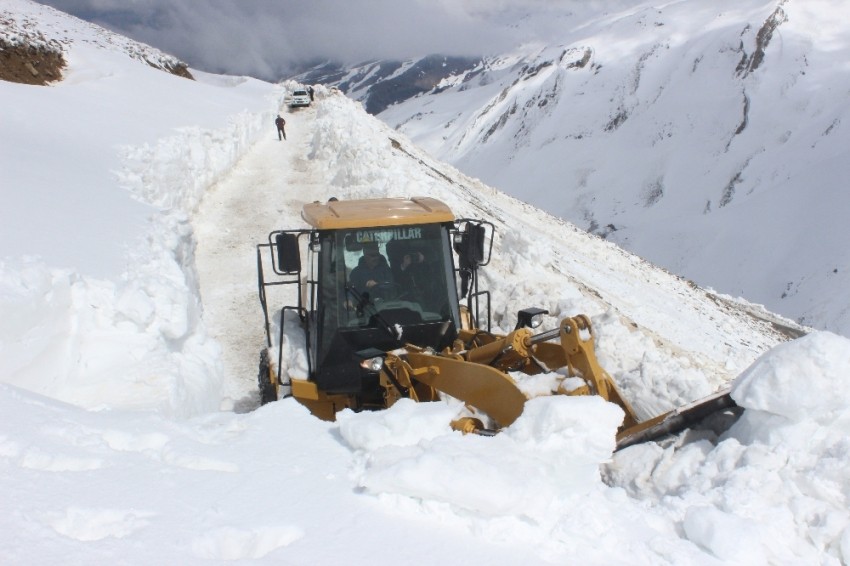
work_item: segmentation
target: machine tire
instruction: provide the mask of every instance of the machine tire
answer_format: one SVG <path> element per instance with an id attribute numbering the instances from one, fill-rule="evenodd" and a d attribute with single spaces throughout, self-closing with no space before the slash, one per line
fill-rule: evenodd
<path id="1" fill-rule="evenodd" d="M 260 354 L 260 358 L 258 376 L 258 381 L 260 396 L 260 403 L 263 405 L 278 400 L 278 396 L 276 384 L 272 380 L 272 375 L 268 353 L 268 349 L 263 349 Z"/>

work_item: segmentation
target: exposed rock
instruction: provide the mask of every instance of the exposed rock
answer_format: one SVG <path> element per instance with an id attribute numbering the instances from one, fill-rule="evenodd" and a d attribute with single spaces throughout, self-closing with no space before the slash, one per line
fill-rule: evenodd
<path id="1" fill-rule="evenodd" d="M 732 202 L 735 193 L 735 189 L 738 184 L 742 182 L 741 171 L 737 172 L 724 189 L 719 203 L 719 207 L 722 208 Z"/>
<path id="2" fill-rule="evenodd" d="M 100 48 L 121 51 L 130 57 L 156 68 L 184 78 L 193 79 L 187 64 L 174 57 L 149 46 L 118 35 L 93 24 L 80 21 L 77 29 L 88 29 L 91 33 L 66 35 L 61 26 L 51 25 L 30 14 L 20 14 L 0 7 L 0 80 L 35 85 L 43 85 L 62 80 L 62 71 L 67 66 L 66 55 L 76 43 L 86 43 Z M 51 8 L 43 5 L 43 11 L 61 13 Z M 66 18 L 74 18 L 65 14 Z"/>
<path id="3" fill-rule="evenodd" d="M 779 4 L 774 11 L 765 21 L 757 33 L 756 38 L 756 50 L 750 55 L 744 54 L 736 69 L 737 74 L 744 77 L 754 71 L 760 66 L 764 59 L 766 50 L 772 38 L 774 31 L 782 24 L 788 21 L 788 17 L 782 7 L 787 0 L 781 0 Z"/>
<path id="4" fill-rule="evenodd" d="M 190 72 L 187 64 L 181 61 L 168 61 L 157 64 L 149 61 L 145 61 L 150 65 L 155 68 L 168 72 L 174 75 L 193 80 L 195 79 Z"/>
<path id="5" fill-rule="evenodd" d="M 62 69 L 67 65 L 60 46 L 44 42 L 37 44 L 13 44 L 0 36 L 0 80 L 33 85 L 45 85 L 62 79 Z"/>
<path id="6" fill-rule="evenodd" d="M 592 48 L 587 47 L 581 50 L 574 48 L 564 51 L 561 57 L 562 64 L 571 57 L 575 59 L 570 60 L 565 64 L 565 68 L 570 69 L 582 69 L 586 67 L 590 61 L 593 53 Z M 574 58 L 578 51 L 582 55 L 578 58 Z"/>
<path id="7" fill-rule="evenodd" d="M 615 130 L 623 123 L 628 119 L 628 112 L 624 109 L 620 108 L 618 112 L 608 123 L 604 128 L 606 131 L 610 132 Z"/>
<path id="8" fill-rule="evenodd" d="M 491 126 L 485 134 L 482 139 L 482 143 L 485 143 L 492 135 L 506 124 L 510 116 L 517 112 L 517 105 L 515 101 L 509 109 L 502 113 L 497 121 L 491 125 Z"/>

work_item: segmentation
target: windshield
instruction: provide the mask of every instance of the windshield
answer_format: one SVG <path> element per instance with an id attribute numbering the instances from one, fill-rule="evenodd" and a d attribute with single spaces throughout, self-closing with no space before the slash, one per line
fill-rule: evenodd
<path id="1" fill-rule="evenodd" d="M 440 223 L 379 228 L 338 230 L 322 234 L 319 316 L 323 319 L 318 355 L 321 360 L 345 343 L 354 351 L 372 347 L 383 349 L 397 347 L 408 341 L 421 346 L 445 347 L 455 338 L 458 308 L 448 231 Z"/>

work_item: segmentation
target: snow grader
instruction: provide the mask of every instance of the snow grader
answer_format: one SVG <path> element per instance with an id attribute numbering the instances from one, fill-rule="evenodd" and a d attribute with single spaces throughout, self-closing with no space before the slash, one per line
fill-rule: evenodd
<path id="1" fill-rule="evenodd" d="M 464 403 L 468 413 L 451 424 L 458 431 L 488 435 L 512 424 L 521 414 L 528 396 L 523 390 L 523 378 L 548 374 L 551 394 L 597 395 L 620 406 L 626 415 L 617 435 L 617 449 L 684 429 L 711 414 L 734 405 L 727 391 L 642 423 L 596 358 L 590 319 L 583 315 L 562 319 L 556 329 L 535 333 L 546 311 L 538 308 L 520 309 L 513 332 L 491 333 L 490 292 L 479 289 L 478 270 L 489 263 L 493 246 L 493 224 L 484 220 L 456 218 L 447 205 L 435 199 L 422 197 L 316 202 L 304 205 L 301 216 L 310 228 L 273 231 L 257 248 L 259 296 L 265 319 L 266 346 L 261 350 L 258 380 L 262 404 L 292 396 L 318 417 L 330 421 L 345 407 L 355 411 L 386 409 L 403 397 L 421 402 L 436 401 L 447 395 Z M 300 368 L 283 358 L 284 343 L 290 344 L 295 336 L 307 358 Z"/>

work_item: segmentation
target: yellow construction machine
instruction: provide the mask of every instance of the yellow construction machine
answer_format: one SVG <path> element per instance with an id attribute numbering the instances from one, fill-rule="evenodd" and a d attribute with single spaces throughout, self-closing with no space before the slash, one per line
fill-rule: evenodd
<path id="1" fill-rule="evenodd" d="M 561 320 L 557 329 L 534 333 L 545 310 L 530 308 L 519 311 L 515 329 L 506 335 L 490 332 L 490 292 L 479 290 L 477 270 L 489 263 L 493 245 L 493 224 L 483 220 L 456 218 L 448 206 L 433 198 L 382 198 L 305 204 L 301 215 L 310 228 L 274 231 L 257 249 L 259 295 L 265 319 L 266 347 L 261 350 L 258 380 L 262 404 L 292 395 L 320 419 L 333 420 L 336 413 L 346 407 L 356 411 L 385 409 L 403 397 L 419 401 L 436 401 L 447 395 L 465 403 L 469 414 L 452 423 L 455 429 L 489 435 L 511 424 L 520 416 L 527 398 L 523 380 L 546 374 L 551 394 L 598 395 L 620 406 L 626 415 L 617 437 L 618 449 L 680 430 L 709 415 L 735 405 L 726 392 L 642 423 L 596 359 L 591 321 L 584 315 Z M 306 368 L 297 369 L 283 358 L 286 321 L 294 321 L 306 356 Z M 271 307 L 272 295 L 280 298 L 281 308 Z M 275 317 L 279 332 L 273 336 L 271 317 Z"/>

